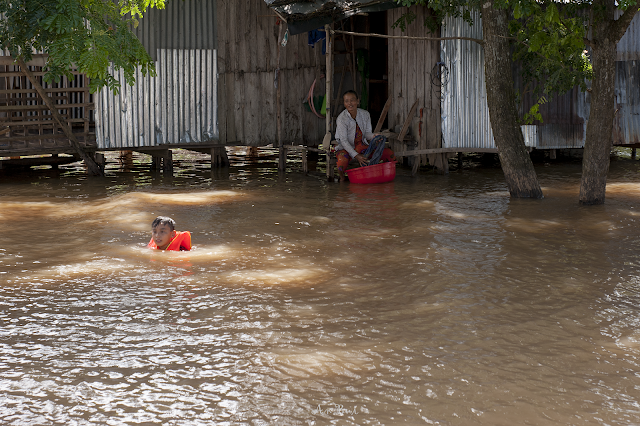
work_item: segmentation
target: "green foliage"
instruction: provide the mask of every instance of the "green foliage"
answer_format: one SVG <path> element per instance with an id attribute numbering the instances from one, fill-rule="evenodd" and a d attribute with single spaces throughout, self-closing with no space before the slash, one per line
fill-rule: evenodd
<path id="1" fill-rule="evenodd" d="M 34 51 L 42 51 L 49 55 L 46 67 L 45 81 L 52 82 L 64 74 L 69 75 L 71 69 L 75 68 L 90 77 L 90 90 L 93 92 L 105 86 L 117 94 L 121 83 L 109 73 L 110 69 L 123 71 L 126 80 L 130 85 L 135 82 L 135 71 L 139 67 L 143 75 L 155 73 L 153 61 L 131 30 L 138 25 L 138 20 L 149 7 L 164 8 L 164 0 L 121 0 L 117 2 L 106 0 L 0 0 L 0 13 L 6 18 L 0 21 L 0 45 L 15 57 L 21 57 L 26 61 L 30 60 Z"/>
<path id="2" fill-rule="evenodd" d="M 559 94 L 563 94 L 577 86 L 587 91 L 587 81 L 593 78 L 593 70 L 586 50 L 585 41 L 588 15 L 583 8 L 589 4 L 581 2 L 558 3 L 553 1 L 519 0 L 513 3 L 513 19 L 510 24 L 510 32 L 515 41 L 513 55 L 513 59 L 520 62 L 524 82 L 531 86 L 537 101 L 524 118 L 529 124 L 534 119 L 541 120 L 538 107 L 547 102 L 547 98 Z"/>
<path id="3" fill-rule="evenodd" d="M 414 5 L 423 6 L 431 8 L 434 13 L 425 19 L 424 25 L 432 32 L 436 32 L 445 16 L 457 17 L 461 18 L 470 25 L 473 25 L 473 20 L 471 17 L 471 11 L 475 8 L 479 8 L 481 4 L 481 0 L 396 0 L 397 3 L 406 7 L 410 7 Z M 399 27 L 404 31 L 407 25 L 414 21 L 416 16 L 413 12 L 409 11 L 399 18 L 393 25 L 394 28 Z"/>

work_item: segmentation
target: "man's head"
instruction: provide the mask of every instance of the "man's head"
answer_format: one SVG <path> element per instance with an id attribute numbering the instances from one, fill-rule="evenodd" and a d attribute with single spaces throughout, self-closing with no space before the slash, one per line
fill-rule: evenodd
<path id="1" fill-rule="evenodd" d="M 169 217 L 159 216 L 152 223 L 152 237 L 156 245 L 160 249 L 165 249 L 170 243 L 172 239 L 176 237 L 175 226 L 175 221 Z"/>

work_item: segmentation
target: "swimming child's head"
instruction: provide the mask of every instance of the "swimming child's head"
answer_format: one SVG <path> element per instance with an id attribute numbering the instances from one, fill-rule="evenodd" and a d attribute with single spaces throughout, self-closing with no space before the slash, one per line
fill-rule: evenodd
<path id="1" fill-rule="evenodd" d="M 159 249 L 164 250 L 171 243 L 172 239 L 176 237 L 175 225 L 175 221 L 169 217 L 159 216 L 152 223 L 152 238 Z"/>

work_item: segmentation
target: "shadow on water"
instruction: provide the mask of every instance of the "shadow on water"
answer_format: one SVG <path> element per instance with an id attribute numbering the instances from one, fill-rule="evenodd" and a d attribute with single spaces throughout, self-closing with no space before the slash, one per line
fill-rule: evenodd
<path id="1" fill-rule="evenodd" d="M 640 336 L 639 248 L 640 190 L 637 161 L 612 161 L 606 205 L 586 208 L 577 205 L 580 167 L 572 163 L 540 166 L 537 171 L 546 197 L 541 200 L 510 200 L 499 169 L 476 168 L 445 176 L 423 173 L 414 178 L 402 168 L 393 183 L 370 185 L 327 183 L 321 171 L 303 175 L 294 161 L 286 174 L 277 172 L 272 152 L 256 160 L 237 153 L 231 167 L 210 171 L 207 156 L 179 157 L 173 178 L 149 171 L 147 158 L 134 156 L 124 169 L 116 160 L 108 164 L 106 179 L 86 178 L 78 165 L 17 175 L 0 174 L 0 220 L 8 225 L 0 255 L 0 423 L 11 425 L 38 424 L 487 424 L 632 424 L 638 419 Z M 179 230 L 191 230 L 195 249 L 190 252 L 154 252 L 146 249 L 152 219 L 161 214 L 175 218 Z"/>

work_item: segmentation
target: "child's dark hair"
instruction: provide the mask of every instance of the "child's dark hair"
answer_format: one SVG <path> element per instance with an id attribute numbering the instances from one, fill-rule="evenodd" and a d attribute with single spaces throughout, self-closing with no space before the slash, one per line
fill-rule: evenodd
<path id="1" fill-rule="evenodd" d="M 345 92 L 344 93 L 342 97 L 346 96 L 347 94 L 351 94 L 355 95 L 356 99 L 359 99 L 358 93 L 353 90 L 348 90 Z"/>
<path id="2" fill-rule="evenodd" d="M 175 229 L 175 222 L 172 218 L 163 216 L 159 216 L 153 221 L 151 226 L 152 228 L 153 229 L 160 225 L 168 225 L 172 231 L 176 230 Z"/>

